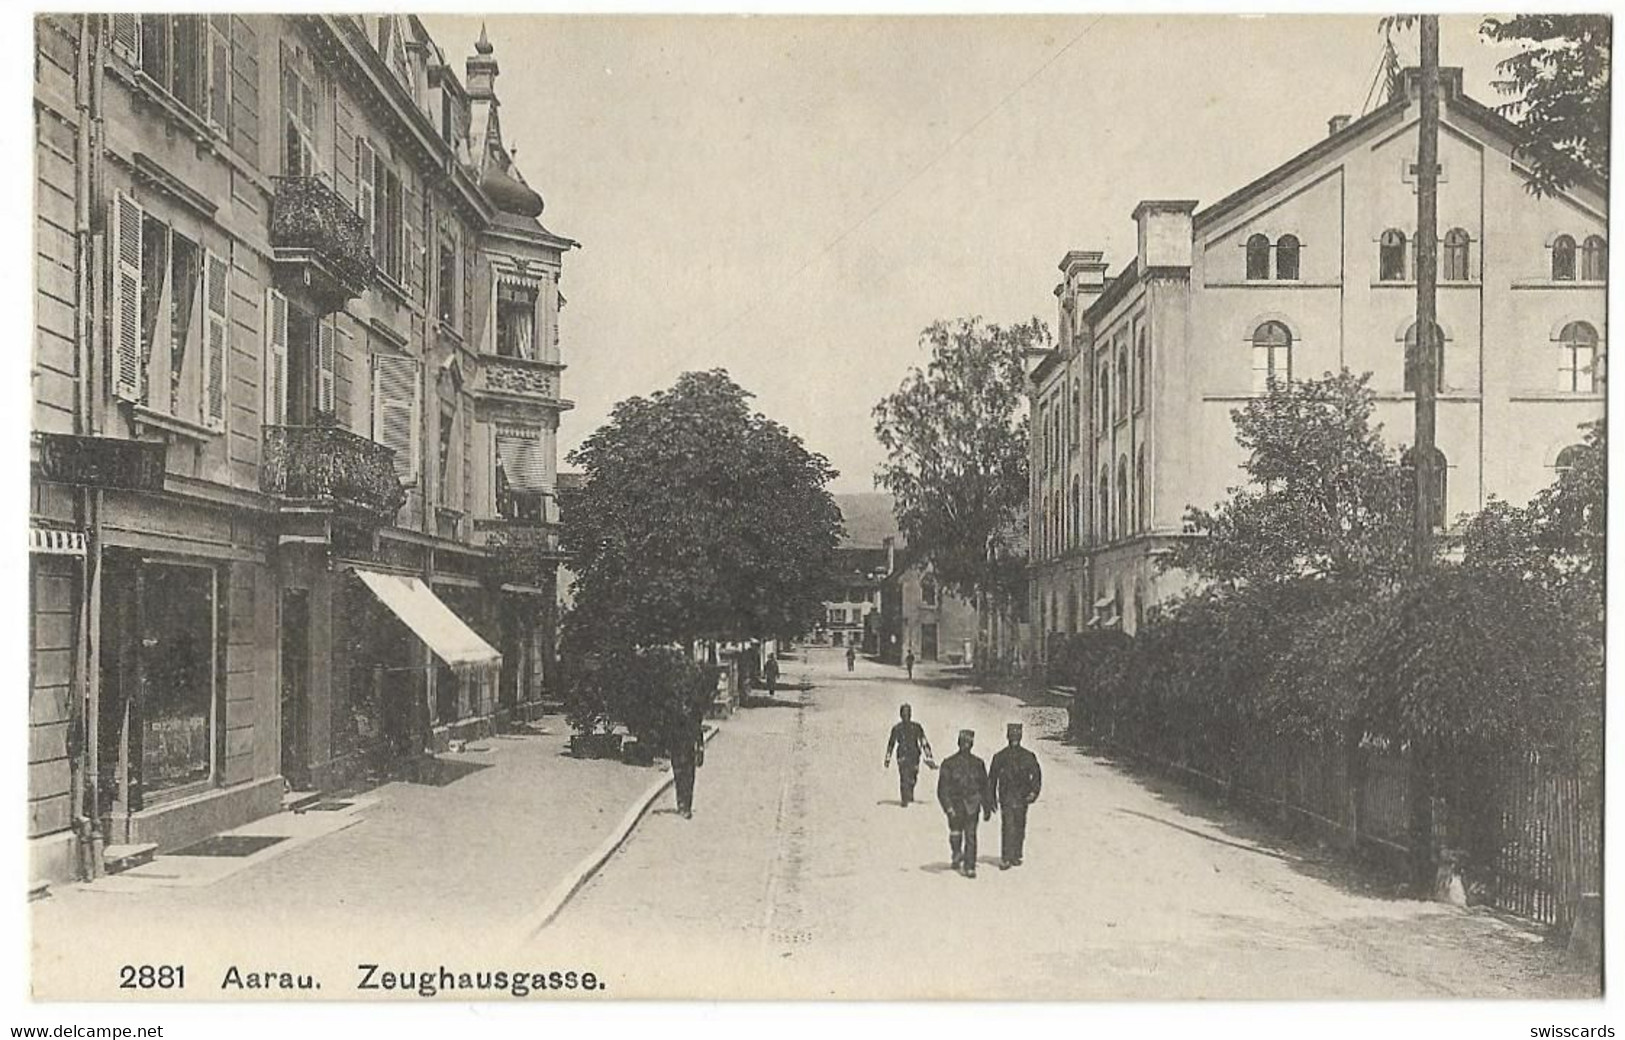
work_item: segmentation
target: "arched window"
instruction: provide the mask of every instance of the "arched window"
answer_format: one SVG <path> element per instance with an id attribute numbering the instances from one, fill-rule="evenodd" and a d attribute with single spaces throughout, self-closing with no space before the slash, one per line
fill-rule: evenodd
<path id="1" fill-rule="evenodd" d="M 1381 235 L 1379 249 L 1379 280 L 1384 281 L 1404 281 L 1406 272 L 1406 235 L 1397 229 L 1389 229 Z"/>
<path id="2" fill-rule="evenodd" d="M 1444 236 L 1443 279 L 1449 281 L 1466 281 L 1471 279 L 1470 264 L 1470 237 L 1464 229 L 1454 227 Z"/>
<path id="3" fill-rule="evenodd" d="M 1253 387 L 1256 392 L 1267 392 L 1272 381 L 1284 386 L 1291 381 L 1292 334 L 1282 322 L 1271 320 L 1263 323 L 1256 328 L 1252 338 L 1252 357 Z"/>
<path id="4" fill-rule="evenodd" d="M 1575 280 L 1576 245 L 1573 238 L 1565 234 L 1557 236 L 1552 245 L 1551 268 L 1553 280 Z"/>
<path id="5" fill-rule="evenodd" d="M 1583 456 L 1585 449 L 1583 445 L 1570 445 L 1561 450 L 1555 459 L 1554 468 L 1560 475 L 1575 467 Z"/>
<path id="6" fill-rule="evenodd" d="M 1098 541 L 1103 544 L 1112 540 L 1112 532 L 1110 518 L 1110 510 L 1109 467 L 1103 464 L 1100 468 L 1097 493 L 1098 507 L 1096 520 Z"/>
<path id="7" fill-rule="evenodd" d="M 927 574 L 922 577 L 920 585 L 921 601 L 924 606 L 936 606 L 938 602 L 938 587 L 937 582 L 933 575 Z"/>
<path id="8" fill-rule="evenodd" d="M 1300 276 L 1300 242 L 1293 234 L 1281 235 L 1276 244 L 1276 279 L 1281 280 L 1297 280 Z"/>
<path id="9" fill-rule="evenodd" d="M 1137 528 L 1142 531 L 1150 528 L 1149 485 L 1147 470 L 1147 449 L 1143 444 L 1139 449 L 1136 468 L 1136 518 Z"/>
<path id="10" fill-rule="evenodd" d="M 1601 281 L 1607 278 L 1607 248 L 1605 240 L 1601 236 L 1593 235 L 1586 238 L 1582 247 L 1580 278 L 1589 281 Z"/>
<path id="11" fill-rule="evenodd" d="M 1117 466 L 1117 513 L 1115 527 L 1120 537 L 1127 537 L 1131 532 L 1130 499 L 1130 479 L 1127 455 L 1120 455 Z"/>
<path id="12" fill-rule="evenodd" d="M 1126 345 L 1120 345 L 1118 350 L 1117 371 L 1117 384 L 1118 422 L 1126 419 L 1132 402 L 1129 381 L 1129 370 L 1128 353 Z"/>
<path id="13" fill-rule="evenodd" d="M 1433 530 L 1443 530 L 1448 512 L 1448 462 L 1444 453 L 1435 447 L 1433 454 L 1433 461 L 1431 477 L 1430 509 L 1429 522 Z M 1412 471 L 1414 455 L 1412 449 L 1406 449 L 1401 455 L 1401 464 L 1405 482 L 1403 493 L 1405 501 L 1414 503 L 1415 478 Z"/>
<path id="14" fill-rule="evenodd" d="M 1269 279 L 1270 253 L 1270 243 L 1266 236 L 1260 233 L 1252 235 L 1246 242 L 1246 279 L 1251 280 L 1265 280 Z"/>
<path id="15" fill-rule="evenodd" d="M 1414 322 L 1407 331 L 1405 339 L 1404 392 L 1415 393 L 1418 384 L 1417 375 L 1418 352 L 1417 347 L 1417 326 Z M 1445 388 L 1445 336 L 1442 328 L 1435 323 L 1434 328 L 1434 381 L 1436 393 L 1442 393 Z"/>
<path id="16" fill-rule="evenodd" d="M 1078 444 L 1080 435 L 1081 415 L 1081 380 L 1075 377 L 1073 381 L 1072 400 L 1072 416 L 1069 424 L 1071 441 L 1074 446 Z"/>
<path id="17" fill-rule="evenodd" d="M 1149 347 L 1147 330 L 1142 328 L 1139 333 L 1136 362 L 1136 374 L 1138 385 L 1137 407 L 1140 411 L 1144 411 L 1148 404 L 1149 392 Z"/>
<path id="18" fill-rule="evenodd" d="M 1099 429 L 1103 431 L 1108 428 L 1110 420 L 1110 369 L 1109 364 L 1102 364 L 1100 368 L 1098 387 L 1099 404 L 1098 425 Z"/>
<path id="19" fill-rule="evenodd" d="M 1595 393 L 1603 389 L 1600 374 L 1600 345 L 1597 330 L 1587 322 L 1578 321 L 1565 324 L 1560 336 L 1559 389 L 1565 392 Z"/>

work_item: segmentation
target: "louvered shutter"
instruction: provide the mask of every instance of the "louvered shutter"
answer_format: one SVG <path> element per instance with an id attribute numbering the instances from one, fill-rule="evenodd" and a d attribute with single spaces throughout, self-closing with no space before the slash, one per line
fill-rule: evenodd
<path id="1" fill-rule="evenodd" d="M 547 459 L 540 431 L 534 428 L 501 426 L 497 430 L 496 447 L 505 480 L 514 491 L 524 493 L 550 493 L 553 489 L 547 473 Z"/>
<path id="2" fill-rule="evenodd" d="M 403 483 L 411 484 L 417 477 L 421 396 L 418 362 L 414 359 L 385 355 L 374 355 L 374 403 L 373 440 L 393 450 L 396 471 Z"/>
<path id="3" fill-rule="evenodd" d="M 205 260 L 206 347 L 205 352 L 205 412 L 208 425 L 223 429 L 226 409 L 227 369 L 229 350 L 229 325 L 227 307 L 229 296 L 229 264 L 225 258 L 210 251 Z"/>
<path id="4" fill-rule="evenodd" d="M 371 245 L 374 241 L 376 194 L 376 154 L 370 143 L 358 136 L 356 140 L 356 181 L 357 187 L 356 208 L 364 223 L 366 241 Z"/>
<path id="5" fill-rule="evenodd" d="M 336 359 L 336 330 L 333 318 L 321 320 L 318 326 L 317 365 L 317 407 L 320 412 L 331 416 L 335 411 L 336 381 L 335 377 Z"/>
<path id="6" fill-rule="evenodd" d="M 139 20 L 141 16 L 134 13 L 116 13 L 109 16 L 111 27 L 111 48 L 114 54 L 135 65 L 140 65 L 140 31 Z"/>
<path id="7" fill-rule="evenodd" d="M 228 13 L 209 15 L 206 36 L 207 122 L 223 132 L 229 127 L 231 68 L 230 25 L 231 17 Z"/>
<path id="8" fill-rule="evenodd" d="M 114 389 L 115 395 L 125 400 L 138 401 L 141 393 L 142 265 L 142 232 L 145 212 L 134 200 L 119 193 L 113 201 L 109 224 L 112 236 L 111 253 L 113 257 L 112 316 L 113 321 L 112 336 Z"/>
<path id="9" fill-rule="evenodd" d="M 266 317 L 266 360 L 264 422 L 269 425 L 285 425 L 287 418 L 288 346 L 288 303 L 286 297 L 274 290 L 267 290 Z"/>

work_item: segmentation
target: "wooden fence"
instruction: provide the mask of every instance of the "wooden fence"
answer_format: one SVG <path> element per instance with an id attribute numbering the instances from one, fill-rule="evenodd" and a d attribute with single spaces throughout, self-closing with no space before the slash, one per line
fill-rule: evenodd
<path id="1" fill-rule="evenodd" d="M 1313 830 L 1345 848 L 1373 852 L 1395 864 L 1403 863 L 1410 849 L 1412 766 L 1408 753 L 1372 740 L 1352 749 L 1304 741 L 1217 741 L 1206 735 L 1179 739 L 1114 720 L 1111 702 L 1080 690 L 1073 704 L 1077 730 L 1118 750 L 1173 770 L 1269 817 Z M 1435 843 L 1461 851 L 1470 899 L 1560 930 L 1570 929 L 1582 894 L 1601 891 L 1600 803 L 1574 773 L 1546 764 L 1533 752 L 1459 764 L 1436 787 Z"/>

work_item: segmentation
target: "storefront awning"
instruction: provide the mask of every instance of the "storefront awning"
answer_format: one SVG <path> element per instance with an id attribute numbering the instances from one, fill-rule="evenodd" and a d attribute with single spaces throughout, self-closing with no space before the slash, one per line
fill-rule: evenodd
<path id="1" fill-rule="evenodd" d="M 466 624 L 420 579 L 379 573 L 356 568 L 355 573 L 390 611 L 418 636 L 442 661 L 454 668 L 501 665 L 501 655 Z"/>

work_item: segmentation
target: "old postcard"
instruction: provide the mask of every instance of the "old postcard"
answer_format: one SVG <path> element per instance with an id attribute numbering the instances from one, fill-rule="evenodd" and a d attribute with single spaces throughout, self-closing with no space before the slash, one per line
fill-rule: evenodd
<path id="1" fill-rule="evenodd" d="M 1610 16 L 706 16 L 123 13 L 34 17 L 27 840 L 31 992 L 37 1001 L 1234 1000 L 1600 997 Z"/>

